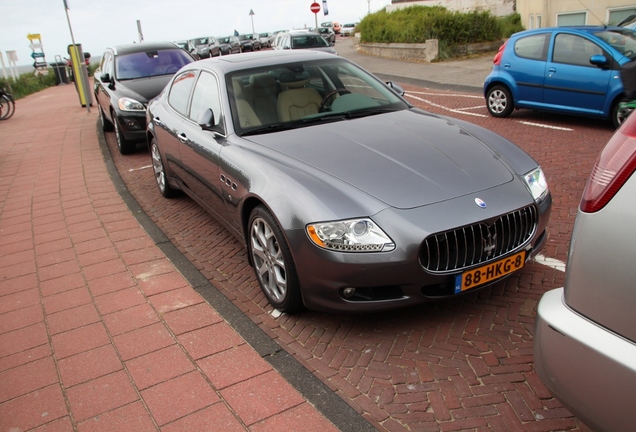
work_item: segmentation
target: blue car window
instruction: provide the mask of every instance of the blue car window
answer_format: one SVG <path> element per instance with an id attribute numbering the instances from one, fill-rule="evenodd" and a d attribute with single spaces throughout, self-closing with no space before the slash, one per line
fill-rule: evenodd
<path id="1" fill-rule="evenodd" d="M 515 42 L 514 49 L 515 54 L 519 57 L 536 60 L 545 60 L 545 56 L 548 38 L 546 33 L 520 38 Z"/>
<path id="2" fill-rule="evenodd" d="M 582 37 L 568 34 L 558 34 L 555 40 L 553 56 L 553 61 L 559 63 L 571 64 L 573 65 L 595 67 L 590 62 L 591 56 L 598 54 L 603 54 L 602 49 L 594 43 Z"/>

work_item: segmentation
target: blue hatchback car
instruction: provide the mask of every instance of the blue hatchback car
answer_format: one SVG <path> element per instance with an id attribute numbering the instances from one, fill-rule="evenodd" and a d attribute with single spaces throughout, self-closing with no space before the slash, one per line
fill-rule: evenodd
<path id="1" fill-rule="evenodd" d="M 484 93 L 489 113 L 496 117 L 507 117 L 515 109 L 530 109 L 610 119 L 616 127 L 623 121 L 623 114 L 619 108 L 619 104 L 623 98 L 623 86 L 620 74 L 621 67 L 636 57 L 636 32 L 622 27 L 588 26 L 544 28 L 520 32 L 512 35 L 495 56 L 493 69 L 484 82 Z"/>

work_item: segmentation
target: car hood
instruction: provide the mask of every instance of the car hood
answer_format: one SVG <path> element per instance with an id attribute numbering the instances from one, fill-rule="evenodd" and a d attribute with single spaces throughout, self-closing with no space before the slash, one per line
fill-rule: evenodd
<path id="1" fill-rule="evenodd" d="M 262 135 L 250 136 L 250 140 L 324 172 L 363 191 L 390 206 L 403 209 L 423 206 L 492 188 L 514 180 L 512 172 L 495 151 L 450 120 L 411 110 L 384 114 Z"/>
<path id="2" fill-rule="evenodd" d="M 117 82 L 116 87 L 116 91 L 119 97 L 128 97 L 145 104 L 151 99 L 157 96 L 163 89 L 172 77 L 173 73 L 168 75 L 164 75 L 121 81 Z"/>

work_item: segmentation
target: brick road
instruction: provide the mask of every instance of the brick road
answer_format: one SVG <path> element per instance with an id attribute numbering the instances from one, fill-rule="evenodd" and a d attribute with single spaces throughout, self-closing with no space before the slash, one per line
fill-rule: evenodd
<path id="1" fill-rule="evenodd" d="M 529 431 L 588 430 L 552 397 L 534 373 L 532 351 L 533 329 L 537 303 L 544 291 L 564 285 L 563 271 L 534 262 L 500 284 L 456 299 L 393 312 L 369 315 L 343 315 L 306 312 L 290 316 L 276 314 L 263 296 L 247 262 L 246 251 L 225 229 L 187 197 L 165 200 L 159 195 L 153 180 L 148 152 L 142 148 L 134 155 L 122 157 L 115 150 L 114 136 L 110 132 L 106 137 L 116 165 L 128 188 L 144 210 L 170 240 L 201 273 L 256 324 L 380 430 L 443 431 L 460 430 Z M 572 227 L 583 186 L 598 153 L 614 131 L 606 122 L 521 111 L 506 119 L 494 119 L 487 114 L 483 99 L 405 85 L 408 94 L 419 97 L 408 99 L 416 105 L 436 113 L 455 116 L 486 127 L 512 140 L 538 160 L 547 174 L 554 202 L 549 240 L 543 255 L 565 262 Z"/>

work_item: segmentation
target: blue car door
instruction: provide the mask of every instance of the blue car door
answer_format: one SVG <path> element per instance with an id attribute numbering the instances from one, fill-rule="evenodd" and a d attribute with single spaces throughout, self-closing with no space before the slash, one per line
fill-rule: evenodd
<path id="1" fill-rule="evenodd" d="M 591 40 L 579 35 L 571 34 L 564 32 L 556 32 L 553 38 L 552 47 L 546 69 L 544 96 L 546 108 L 560 110 L 573 113 L 602 114 L 606 103 L 610 79 L 616 72 L 608 68 L 604 69 L 591 64 L 589 59 L 594 55 L 604 55 L 611 60 L 611 58 L 601 47 Z"/>
<path id="2" fill-rule="evenodd" d="M 549 38 L 550 33 L 540 33 L 531 35 L 514 40 L 514 44 L 512 52 L 502 58 L 501 67 L 504 71 L 510 75 L 514 84 L 512 88 L 515 104 L 520 107 L 533 107 L 543 102 L 543 90 Z"/>

